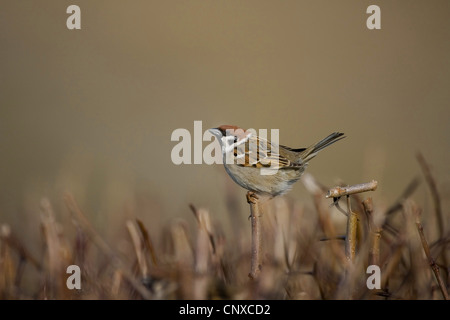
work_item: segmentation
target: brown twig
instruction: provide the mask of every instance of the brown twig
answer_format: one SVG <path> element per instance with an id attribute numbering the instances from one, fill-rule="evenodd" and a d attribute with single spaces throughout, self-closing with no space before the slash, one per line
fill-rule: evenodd
<path id="1" fill-rule="evenodd" d="M 60 229 L 56 221 L 52 206 L 48 199 L 45 198 L 41 200 L 41 208 L 42 212 L 41 217 L 41 223 L 45 241 L 48 266 L 48 278 L 47 283 L 49 290 L 45 294 L 44 298 L 60 298 L 67 297 L 67 288 L 64 280 L 65 276 L 63 272 L 63 269 L 70 265 L 72 260 L 65 242 L 61 236 Z"/>
<path id="2" fill-rule="evenodd" d="M 346 266 L 346 270 L 344 280 L 346 281 L 350 281 L 349 284 L 354 282 L 351 276 L 357 266 L 355 262 L 356 260 L 356 254 L 359 216 L 358 211 L 352 209 L 350 195 L 354 195 L 363 192 L 376 190 L 378 183 L 374 179 L 371 182 L 348 186 L 343 187 L 339 186 L 328 190 L 325 198 L 333 198 L 335 206 L 341 197 L 346 196 L 347 204 L 347 224 L 345 242 L 345 255 L 348 262 Z M 348 297 L 353 298 L 356 292 L 354 287 L 350 284 L 348 292 Z"/>
<path id="3" fill-rule="evenodd" d="M 368 191 L 373 191 L 377 189 L 378 182 L 374 180 L 370 181 L 372 182 L 365 183 L 342 187 L 338 186 L 328 190 L 326 198 L 334 198 L 334 204 L 337 204 L 337 201 L 343 196 L 347 196 L 347 209 L 348 213 L 347 218 L 347 233 L 345 243 L 345 250 L 346 256 L 349 261 L 353 262 L 356 254 L 356 242 L 357 234 L 358 218 L 358 214 L 356 211 L 352 211 L 351 206 L 350 195 Z"/>
<path id="4" fill-rule="evenodd" d="M 247 199 L 250 205 L 250 214 L 252 234 L 251 255 L 251 270 L 248 276 L 252 279 L 256 279 L 261 271 L 262 260 L 261 229 L 261 223 L 260 219 L 261 217 L 259 207 L 259 203 L 258 199 L 254 193 L 248 192 L 247 195 Z"/>
<path id="5" fill-rule="evenodd" d="M 129 221 L 126 221 L 126 226 L 130 235 L 134 247 L 139 268 L 140 269 L 142 278 L 145 279 L 149 276 L 148 270 L 148 266 L 144 250 L 144 245 L 141 236 L 140 236 L 136 226 L 131 220 L 127 220 Z"/>
<path id="6" fill-rule="evenodd" d="M 442 294 L 445 300 L 449 300 L 449 296 L 447 291 L 446 286 L 441 276 L 439 268 L 435 261 L 431 255 L 429 246 L 424 234 L 423 229 L 423 227 L 419 219 L 419 213 L 417 216 L 416 222 L 417 228 L 419 233 L 423 248 L 431 268 L 432 268 Z"/>
<path id="7" fill-rule="evenodd" d="M 347 235 L 345 241 L 345 248 L 346 256 L 349 261 L 354 262 L 356 251 L 357 232 L 358 216 L 357 212 L 351 210 L 350 197 L 351 196 L 347 195 L 347 208 L 348 212 L 347 227 Z"/>
<path id="8" fill-rule="evenodd" d="M 378 183 L 377 181 L 373 180 L 371 182 L 354 185 L 350 186 L 340 187 L 340 186 L 329 189 L 327 195 L 326 193 L 326 198 L 338 198 L 343 196 L 347 196 L 352 194 L 364 192 L 368 191 L 372 191 L 376 190 Z"/>
<path id="9" fill-rule="evenodd" d="M 394 243 L 390 254 L 386 255 L 381 264 L 385 267 L 383 267 L 383 271 L 381 275 L 381 286 L 384 290 L 388 288 L 389 281 L 391 277 L 394 273 L 394 271 L 398 269 L 398 266 L 401 260 L 403 250 L 405 245 L 403 239 L 400 238 L 396 243 Z"/>
<path id="10" fill-rule="evenodd" d="M 94 243 L 114 262 L 117 268 L 121 270 L 123 276 L 144 299 L 150 299 L 151 296 L 145 287 L 135 279 L 131 272 L 128 271 L 124 266 L 124 265 L 115 252 L 111 248 L 100 236 L 95 230 L 80 209 L 72 195 L 68 194 L 64 197 L 65 203 L 73 219 L 79 224 Z"/>
<path id="11" fill-rule="evenodd" d="M 189 206 L 193 213 L 196 218 L 200 228 L 205 231 L 208 237 L 208 239 L 212 249 L 212 253 L 216 253 L 216 246 L 215 241 L 213 235 L 211 231 L 211 225 L 210 221 L 209 214 L 201 209 L 199 211 L 193 204 L 189 204 Z"/>
<path id="12" fill-rule="evenodd" d="M 11 232 L 9 226 L 5 224 L 6 225 L 0 225 L 0 300 L 12 299 L 16 296 L 14 288 L 19 282 L 13 279 L 17 279 L 19 272 L 19 268 L 15 266 L 15 265 L 11 256 L 11 252 L 9 244 L 5 240 L 9 238 Z M 25 260 L 20 259 L 21 262 Z"/>
<path id="13" fill-rule="evenodd" d="M 214 239 L 211 230 L 212 229 L 211 225 L 209 212 L 203 208 L 197 209 L 191 204 L 190 207 L 196 217 L 198 226 L 197 233 L 197 238 L 195 243 L 194 260 L 194 268 L 195 272 L 192 287 L 192 295 L 195 300 L 203 300 L 207 298 L 207 289 L 210 281 L 209 272 L 211 269 L 211 261 L 212 255 L 215 249 Z"/>
<path id="14" fill-rule="evenodd" d="M 404 201 L 410 197 L 415 191 L 420 184 L 420 179 L 416 176 L 408 185 L 403 192 L 397 199 L 384 213 L 385 218 L 382 227 L 381 227 L 383 231 L 387 231 L 384 234 L 393 236 L 395 238 L 399 236 L 399 230 L 391 224 L 390 220 L 395 213 L 402 210 Z M 386 240 L 386 237 L 382 238 Z"/>
<path id="15" fill-rule="evenodd" d="M 144 245 L 147 251 L 149 251 L 152 261 L 153 265 L 157 267 L 158 263 L 156 256 L 154 247 L 149 234 L 148 233 L 143 223 L 138 219 L 136 219 L 136 222 L 142 235 L 144 243 Z"/>
<path id="16" fill-rule="evenodd" d="M 319 241 L 325 241 L 340 240 L 344 241 L 346 237 L 345 235 L 338 235 L 333 238 L 324 237 L 319 239 Z"/>
<path id="17" fill-rule="evenodd" d="M 439 238 L 442 238 L 444 234 L 444 228 L 445 226 L 442 211 L 440 198 L 439 194 L 435 180 L 432 175 L 430 168 L 422 154 L 419 152 L 416 156 L 425 177 L 427 183 L 430 189 L 434 207 L 435 213 L 437 218 L 438 232 Z M 443 248 L 440 253 L 442 256 L 445 267 L 450 268 L 447 261 L 447 257 L 444 248 Z"/>
<path id="18" fill-rule="evenodd" d="M 369 264 L 379 266 L 380 260 L 380 247 L 381 233 L 382 229 L 380 225 L 376 220 L 373 213 L 373 205 L 372 198 L 370 197 L 362 202 L 366 214 L 369 219 L 369 227 L 371 234 L 369 254 Z"/>
<path id="19" fill-rule="evenodd" d="M 416 176 L 408 185 L 403 192 L 399 198 L 386 210 L 385 215 L 386 216 L 392 215 L 394 213 L 401 210 L 403 208 L 403 204 L 404 200 L 410 197 L 415 191 L 420 184 L 420 179 Z"/>
<path id="20" fill-rule="evenodd" d="M 16 250 L 21 260 L 27 261 L 31 263 L 38 271 L 42 271 L 42 266 L 40 262 L 35 258 L 19 239 L 15 235 L 11 230 L 10 226 L 6 224 L 2 224 L 4 225 L 0 225 L 0 240 L 4 241 L 12 248 Z"/>
<path id="21" fill-rule="evenodd" d="M 327 188 L 323 186 L 309 173 L 305 173 L 303 176 L 303 183 L 305 187 L 310 193 L 313 197 L 314 202 L 318 215 L 318 221 L 320 226 L 324 233 L 324 239 L 336 239 L 340 237 L 337 233 L 335 226 L 332 222 L 330 218 L 330 214 L 329 206 L 325 206 L 324 196 L 327 192 Z M 330 260 L 336 258 L 337 258 L 340 263 L 346 263 L 346 257 L 337 241 L 331 241 L 330 244 L 331 251 L 334 255 L 330 255 Z M 337 200 L 331 205 L 335 205 L 346 217 L 347 213 L 340 207 L 339 207 Z M 329 263 L 335 264 L 334 260 Z M 345 240 L 345 234 L 342 239 Z"/>

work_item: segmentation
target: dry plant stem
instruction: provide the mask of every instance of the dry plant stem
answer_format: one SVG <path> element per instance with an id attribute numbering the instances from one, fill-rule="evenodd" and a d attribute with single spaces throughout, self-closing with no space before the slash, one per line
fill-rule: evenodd
<path id="1" fill-rule="evenodd" d="M 443 236 L 444 230 L 444 223 L 442 217 L 442 211 L 441 207 L 439 194 L 437 188 L 436 183 L 432 175 L 428 165 L 425 160 L 422 154 L 418 152 L 417 159 L 421 167 L 426 179 L 427 183 L 429 186 L 432 196 L 434 207 L 438 221 L 439 238 Z"/>
<path id="2" fill-rule="evenodd" d="M 386 210 L 385 215 L 386 216 L 392 215 L 394 213 L 401 210 L 403 207 L 403 201 L 411 196 L 415 191 L 420 184 L 420 179 L 416 176 L 408 185 L 400 197 L 396 200 L 394 204 L 393 204 Z M 388 223 L 386 219 L 385 224 Z"/>
<path id="3" fill-rule="evenodd" d="M 216 251 L 216 246 L 215 241 L 210 229 L 211 229 L 209 218 L 209 214 L 204 211 L 198 210 L 197 209 L 193 204 L 188 205 L 194 214 L 199 225 L 206 233 L 208 237 L 212 250 L 213 253 L 217 252 Z M 207 218 L 208 221 L 204 220 Z"/>
<path id="4" fill-rule="evenodd" d="M 251 223 L 252 234 L 251 255 L 251 269 L 249 275 L 250 279 L 256 279 L 261 271 L 262 256 L 261 233 L 261 223 L 260 218 L 261 218 L 259 210 L 258 200 L 249 192 L 247 195 L 247 199 L 249 200 L 251 216 L 250 215 Z"/>
<path id="5" fill-rule="evenodd" d="M 369 218 L 369 222 L 371 235 L 371 245 L 369 251 L 369 265 L 375 265 L 379 266 L 380 260 L 380 252 L 381 228 L 374 222 L 372 198 L 370 197 L 362 202 L 366 214 Z"/>
<path id="6" fill-rule="evenodd" d="M 428 260 L 431 267 L 434 273 L 440 289 L 443 296 L 445 300 L 449 300 L 449 296 L 447 291 L 446 286 L 442 278 L 440 273 L 439 268 L 435 261 L 431 255 L 428 243 L 425 237 L 422 224 L 417 219 L 416 223 L 417 227 L 423 247 Z"/>
<path id="7" fill-rule="evenodd" d="M 388 286 L 389 280 L 392 276 L 395 270 L 397 270 L 399 264 L 402 256 L 402 252 L 404 248 L 404 244 L 402 239 L 392 248 L 392 253 L 386 257 L 381 264 L 384 266 L 383 269 L 381 276 L 381 288 L 387 288 Z"/>
<path id="8" fill-rule="evenodd" d="M 66 250 L 63 240 L 59 233 L 52 207 L 49 200 L 45 198 L 41 200 L 41 208 L 42 212 L 41 217 L 41 224 L 43 229 L 48 265 L 48 270 L 49 272 L 47 285 L 49 290 L 45 294 L 44 298 L 65 297 L 67 292 L 64 290 L 66 286 L 63 279 L 64 277 L 62 270 L 66 263 L 69 263 L 70 259 L 66 258 L 63 254 Z"/>
<path id="9" fill-rule="evenodd" d="M 395 239 L 395 238 L 399 237 L 399 230 L 392 225 L 389 219 L 397 212 L 403 209 L 403 202 L 411 196 L 415 192 L 417 188 L 420 184 L 420 179 L 416 176 L 408 185 L 399 198 L 385 211 L 384 215 L 385 219 L 381 227 L 383 231 L 385 231 L 384 235 L 389 235 Z"/>
<path id="10" fill-rule="evenodd" d="M 421 153 L 418 153 L 416 157 L 420 165 L 425 177 L 427 183 L 430 189 L 436 216 L 438 224 L 439 238 L 442 238 L 444 234 L 444 227 L 445 227 L 443 218 L 442 213 L 440 198 L 435 180 L 432 175 L 429 166 Z M 441 252 L 444 264 L 446 268 L 450 267 L 448 264 L 447 257 L 444 249 L 442 249 Z"/>
<path id="11" fill-rule="evenodd" d="M 142 278 L 146 279 L 148 276 L 148 267 L 147 262 L 145 258 L 144 247 L 143 242 L 134 223 L 130 220 L 129 219 L 126 223 L 126 225 L 128 230 L 134 246 L 138 264 L 141 272 Z"/>
<path id="12" fill-rule="evenodd" d="M 209 214 L 206 210 L 202 209 L 197 210 L 191 203 L 190 207 L 194 214 L 197 220 L 198 227 L 197 238 L 195 249 L 195 269 L 198 274 L 202 275 L 207 273 L 209 261 L 209 258 L 211 251 L 214 251 L 215 245 L 210 230 L 210 221 Z"/>
<path id="13" fill-rule="evenodd" d="M 150 253 L 153 265 L 157 267 L 158 263 L 156 256 L 154 247 L 149 235 L 143 223 L 138 219 L 136 219 L 136 222 L 142 235 L 145 247 Z"/>
<path id="14" fill-rule="evenodd" d="M 358 217 L 357 213 L 352 211 L 351 209 L 350 200 L 350 196 L 347 196 L 348 217 L 347 224 L 347 234 L 345 242 L 345 250 L 347 259 L 353 263 L 355 258 L 356 252 L 356 243 L 357 227 Z"/>
<path id="15" fill-rule="evenodd" d="M 64 198 L 65 203 L 72 217 L 83 229 L 95 244 L 111 259 L 122 272 L 122 274 L 136 291 L 145 299 L 151 299 L 151 296 L 145 287 L 140 283 L 136 280 L 132 273 L 125 269 L 122 262 L 115 253 L 103 239 L 98 234 L 87 219 L 79 208 L 75 200 L 72 195 L 66 195 Z"/>
<path id="16" fill-rule="evenodd" d="M 318 214 L 319 223 L 321 227 L 325 234 L 325 237 L 319 240 L 345 240 L 346 236 L 344 235 L 341 236 L 336 234 L 335 227 L 329 218 L 330 213 L 327 207 L 323 205 L 322 201 L 323 199 L 323 193 L 319 192 L 314 194 L 313 193 L 315 206 Z M 334 262 L 334 258 L 338 259 L 340 263 L 345 263 L 346 259 L 345 255 L 342 251 L 341 247 L 337 241 L 331 241 L 330 244 L 333 255 L 331 255 L 330 259 L 333 259 L 332 264 Z"/>
<path id="17" fill-rule="evenodd" d="M 380 256 L 380 248 L 381 232 L 377 231 L 372 233 L 372 244 L 369 255 L 370 264 L 379 266 Z"/>
<path id="18" fill-rule="evenodd" d="M 366 183 L 349 186 L 343 187 L 335 187 L 329 190 L 327 194 L 326 193 L 326 198 L 338 198 L 343 196 L 347 196 L 352 194 L 364 192 L 368 191 L 372 191 L 376 190 L 378 184 L 377 181 L 373 180 L 373 181 Z"/>
<path id="19" fill-rule="evenodd" d="M 31 263 L 38 271 L 42 271 L 42 267 L 40 262 L 36 259 L 34 257 L 25 247 L 17 237 L 11 231 L 9 225 L 3 224 L 5 225 L 0 225 L 0 241 L 4 241 L 12 248 L 16 250 L 21 260 L 27 261 Z"/>
<path id="20" fill-rule="evenodd" d="M 324 204 L 323 198 L 327 188 L 321 186 L 310 174 L 306 173 L 304 175 L 303 182 L 306 188 L 311 194 L 313 197 L 314 202 L 318 215 L 318 221 L 321 228 L 325 234 L 325 239 L 336 239 L 338 238 L 336 230 L 334 225 L 329 217 L 330 215 L 329 207 Z M 330 259 L 338 258 L 339 262 L 344 263 L 347 261 L 345 255 L 337 241 L 331 241 L 330 244 L 333 255 L 330 256 Z M 344 213 L 347 217 L 347 214 L 344 210 Z M 344 236 L 342 240 L 345 240 L 345 234 Z M 337 201 L 333 204 L 338 204 Z M 335 263 L 332 260 L 331 263 Z"/>

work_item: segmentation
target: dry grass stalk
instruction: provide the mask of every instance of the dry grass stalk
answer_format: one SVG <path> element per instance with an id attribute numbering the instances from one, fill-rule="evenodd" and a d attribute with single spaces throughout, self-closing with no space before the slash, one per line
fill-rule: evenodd
<path id="1" fill-rule="evenodd" d="M 350 196 L 348 195 L 346 196 L 347 204 L 347 225 L 345 241 L 345 255 L 347 260 L 346 267 L 345 275 L 343 279 L 344 287 L 346 287 L 347 298 L 353 299 L 356 293 L 355 281 L 353 281 L 356 273 L 357 268 L 355 263 L 356 253 L 357 240 L 358 218 L 358 212 L 351 210 L 351 203 Z"/>
<path id="2" fill-rule="evenodd" d="M 6 266 L 10 257 L 9 251 L 12 249 L 18 254 L 19 260 L 16 269 L 14 282 L 15 286 L 19 286 L 21 281 L 24 268 L 27 263 L 31 264 L 38 272 L 42 272 L 42 265 L 30 252 L 23 244 L 20 239 L 16 237 L 12 231 L 10 225 L 4 224 L 0 226 L 0 250 L 4 250 L 3 253 L 9 257 L 1 261 L 0 263 L 5 263 Z M 0 275 L 2 274 L 0 266 Z"/>
<path id="3" fill-rule="evenodd" d="M 11 256 L 11 251 L 8 242 L 11 232 L 9 225 L 3 224 L 5 225 L 0 225 L 0 299 L 9 299 L 14 298 L 15 294 L 14 293 L 16 273 L 16 265 Z"/>
<path id="4" fill-rule="evenodd" d="M 147 278 L 149 274 L 148 271 L 148 267 L 144 250 L 144 245 L 136 226 L 131 220 L 127 220 L 129 221 L 126 221 L 126 226 L 130 235 L 135 251 L 138 263 L 142 278 L 145 279 Z"/>
<path id="5" fill-rule="evenodd" d="M 358 229 L 359 215 L 358 211 L 352 209 L 350 195 L 356 195 L 359 193 L 376 190 L 378 183 L 374 179 L 371 182 L 365 183 L 342 187 L 340 186 L 329 189 L 326 195 L 326 198 L 333 198 L 334 204 L 340 211 L 344 211 L 339 206 L 339 199 L 344 196 L 346 197 L 347 207 L 347 212 L 343 212 L 347 217 L 347 221 L 345 241 L 345 254 L 347 261 L 345 265 L 345 273 L 343 279 L 342 277 L 340 287 L 346 287 L 345 293 L 338 294 L 351 299 L 355 297 L 357 293 L 357 286 L 355 282 L 355 273 L 362 269 L 363 265 L 363 260 L 360 256 L 357 262 L 356 258 L 356 254 L 358 243 Z M 367 247 L 361 247 L 367 251 Z"/>
<path id="6" fill-rule="evenodd" d="M 369 228 L 371 235 L 370 241 L 369 260 L 369 265 L 375 265 L 380 266 L 380 252 L 382 225 L 382 223 L 379 223 L 374 215 L 373 205 L 372 198 L 370 197 L 362 202 L 366 215 L 369 219 Z"/>
<path id="7" fill-rule="evenodd" d="M 138 293 L 145 299 L 151 299 L 151 295 L 144 286 L 143 284 L 136 280 L 132 272 L 128 271 L 125 267 L 123 263 L 117 255 L 103 239 L 95 230 L 80 209 L 78 205 L 72 195 L 68 194 L 64 198 L 66 206 L 68 208 L 74 222 L 81 227 L 93 242 L 102 250 L 105 255 L 109 257 L 114 264 L 115 264 L 116 268 L 121 270 L 123 276 Z"/>
<path id="8" fill-rule="evenodd" d="M 424 234 L 423 227 L 420 221 L 420 214 L 421 213 L 417 212 L 416 219 L 416 224 L 417 228 L 423 248 L 429 264 L 435 276 L 437 282 L 441 291 L 442 295 L 445 300 L 449 300 L 449 297 L 445 283 L 442 278 L 440 272 L 440 270 L 438 266 L 432 256 L 430 250 L 428 243 Z"/>
<path id="9" fill-rule="evenodd" d="M 389 281 L 396 276 L 394 274 L 397 270 L 403 255 L 403 250 L 405 246 L 401 238 L 392 249 L 390 254 L 385 257 L 382 261 L 381 265 L 383 265 L 383 271 L 381 275 L 381 288 L 387 291 Z"/>
<path id="10" fill-rule="evenodd" d="M 122 287 L 122 273 L 120 269 L 116 269 L 114 272 L 112 279 L 111 292 L 112 295 L 115 296 L 119 296 L 121 285 Z"/>
<path id="11" fill-rule="evenodd" d="M 293 222 L 294 218 L 288 207 L 287 201 L 282 197 L 274 198 L 273 204 L 274 216 L 274 222 L 272 223 L 273 229 L 273 235 L 274 239 L 273 242 L 274 260 L 285 268 L 287 273 L 291 270 L 293 258 L 297 249 L 297 243 L 294 239 L 289 225 Z"/>
<path id="12" fill-rule="evenodd" d="M 154 266 L 158 266 L 158 262 L 153 244 L 147 230 L 142 222 L 138 219 L 136 219 L 136 222 L 138 226 L 143 238 L 143 242 L 145 250 L 146 251 L 150 253 L 150 255 L 152 262 Z"/>
<path id="13" fill-rule="evenodd" d="M 354 262 L 356 253 L 357 237 L 358 217 L 358 213 L 351 209 L 350 197 L 347 195 L 347 206 L 348 214 L 347 227 L 347 231 L 345 241 L 345 251 L 347 259 L 352 263 Z"/>
<path id="14" fill-rule="evenodd" d="M 375 265 L 380 267 L 380 253 L 382 230 L 382 226 L 384 222 L 384 214 L 380 211 L 374 212 L 373 206 L 373 202 L 371 196 L 362 202 L 365 214 L 368 220 L 369 230 L 368 230 L 370 235 L 367 241 L 369 259 L 368 264 L 371 265 Z M 378 290 L 370 298 L 375 299 L 378 295 L 382 294 L 382 291 Z"/>
<path id="15" fill-rule="evenodd" d="M 443 216 L 440 198 L 435 179 L 431 173 L 430 167 L 421 153 L 417 153 L 416 157 L 420 165 L 428 186 L 430 190 L 433 202 L 435 213 L 437 219 L 438 237 L 441 238 L 444 236 L 445 230 L 445 222 Z M 443 263 L 447 269 L 446 271 L 449 279 L 450 279 L 450 273 L 448 269 L 450 267 L 448 263 L 445 247 L 443 247 L 439 255 L 442 255 Z"/>
<path id="16" fill-rule="evenodd" d="M 177 219 L 170 227 L 171 245 L 173 253 L 173 258 L 178 266 L 182 268 L 190 268 L 194 263 L 194 252 L 191 244 L 191 240 L 189 232 L 187 223 L 185 220 Z"/>
<path id="17" fill-rule="evenodd" d="M 178 284 L 177 293 L 177 298 L 182 299 L 188 299 L 192 297 L 191 295 L 193 286 L 194 276 L 193 268 L 195 261 L 195 253 L 191 243 L 191 238 L 188 230 L 188 226 L 186 220 L 177 219 L 170 227 L 170 234 L 172 257 L 176 270 L 176 280 Z"/>
<path id="18" fill-rule="evenodd" d="M 371 182 L 348 186 L 342 187 L 338 186 L 328 190 L 325 198 L 331 198 L 335 199 L 335 205 L 338 205 L 338 201 L 341 196 L 346 196 L 347 204 L 347 228 L 345 242 L 345 250 L 347 259 L 352 263 L 353 263 L 355 259 L 357 242 L 358 219 L 358 213 L 352 210 L 351 207 L 350 195 L 364 192 L 376 190 L 378 184 L 376 180 L 372 180 Z"/>
<path id="19" fill-rule="evenodd" d="M 72 264 L 72 258 L 69 249 L 62 236 L 61 226 L 56 222 L 51 204 L 49 200 L 45 198 L 41 200 L 41 208 L 42 212 L 41 217 L 42 228 L 44 235 L 45 244 L 46 248 L 47 260 L 48 276 L 46 282 L 48 290 L 46 292 L 44 298 L 48 299 L 61 298 L 67 298 L 69 292 L 66 286 L 66 268 Z"/>
<path id="20" fill-rule="evenodd" d="M 324 198 L 325 192 L 323 189 L 313 177 L 310 173 L 305 173 L 303 176 L 303 182 L 306 188 L 313 196 L 314 203 L 318 216 L 319 220 L 319 224 L 325 235 L 325 237 L 319 240 L 324 241 L 332 240 L 330 242 L 329 241 L 332 253 L 329 258 L 334 258 L 329 262 L 332 264 L 336 264 L 336 258 L 338 263 L 345 264 L 346 260 L 345 254 L 342 252 L 341 247 L 338 242 L 333 240 L 345 240 L 345 237 L 338 236 L 336 230 L 335 226 L 330 218 L 330 214 L 329 206 L 325 204 Z"/>
<path id="21" fill-rule="evenodd" d="M 430 289 L 432 281 L 432 273 L 428 266 L 426 258 L 424 260 L 423 246 L 417 233 L 417 228 L 416 221 L 420 210 L 416 203 L 411 199 L 406 199 L 403 204 L 403 227 L 401 231 L 408 249 L 403 257 L 401 267 L 406 267 L 409 271 L 407 277 L 409 277 L 411 281 L 404 281 L 401 290 L 411 290 L 414 299 L 429 299 L 431 295 Z M 418 270 L 422 270 L 422 272 L 418 272 Z"/>
<path id="22" fill-rule="evenodd" d="M 385 215 L 387 217 L 398 211 L 400 211 L 403 207 L 403 203 L 406 199 L 410 198 L 417 189 L 420 184 L 420 179 L 416 176 L 407 186 L 399 198 L 386 210 Z M 386 220 L 385 223 L 387 222 Z"/>
<path id="23" fill-rule="evenodd" d="M 211 268 L 212 255 L 215 254 L 215 245 L 209 213 L 206 209 L 197 209 L 191 204 L 190 206 L 197 220 L 197 237 L 195 247 L 195 259 L 194 266 L 195 274 L 193 290 L 193 298 L 199 300 L 203 300 L 207 298 L 207 292 L 209 281 L 209 271 Z"/>
<path id="24" fill-rule="evenodd" d="M 249 237 L 235 237 L 223 233 L 223 225 L 214 222 L 214 234 L 208 210 L 192 208 L 196 219 L 195 232 L 190 234 L 190 226 L 184 219 L 178 219 L 162 231 L 160 240 L 155 248 L 142 222 L 130 220 L 122 224 L 120 230 L 128 231 L 124 239 L 117 239 L 118 249 L 114 248 L 98 234 L 71 196 L 64 199 L 77 228 L 72 245 L 68 246 L 66 240 L 68 236 L 54 219 L 50 203 L 44 201 L 42 208 L 43 251 L 31 252 L 41 259 L 37 260 L 22 245 L 31 239 L 18 239 L 6 224 L 0 227 L 0 297 L 10 299 L 18 298 L 95 299 L 138 299 L 142 297 L 156 299 L 360 299 L 379 297 L 387 299 L 433 299 L 447 298 L 441 252 L 448 248 L 450 235 L 439 236 L 434 227 L 426 235 L 435 240 L 428 246 L 422 225 L 416 223 L 417 207 L 405 204 L 418 185 L 417 178 L 411 182 L 399 201 L 387 210 L 380 210 L 370 198 L 364 201 L 358 198 L 358 194 L 347 195 L 346 219 L 342 216 L 335 216 L 325 195 L 327 190 L 306 174 L 303 180 L 313 199 L 313 203 L 294 202 L 284 197 L 267 203 L 274 207 L 263 207 L 263 200 L 250 204 L 251 218 L 256 218 L 260 228 L 252 222 L 252 244 Z M 68 291 L 53 284 L 67 280 L 64 267 L 62 277 L 53 280 L 54 270 L 71 263 L 80 266 L 82 273 L 82 291 Z M 368 264 L 380 265 L 382 290 L 372 289 L 366 286 Z M 253 265 L 250 271 L 255 273 L 257 281 L 249 281 L 247 276 L 250 265 L 248 253 L 256 244 L 257 254 L 252 254 Z M 347 254 L 353 262 L 347 259 L 344 241 L 340 241 L 339 233 L 345 233 L 346 223 L 350 232 L 344 237 L 350 239 Z M 350 220 L 355 214 L 359 216 L 356 234 Z M 260 240 L 264 240 L 264 269 L 260 270 L 263 259 Z M 401 211 L 406 219 L 390 213 Z M 141 285 L 142 277 L 146 277 L 145 287 Z M 259 219 L 264 208 L 264 220 Z M 94 251 L 87 251 L 94 244 Z M 321 237 L 329 241 L 320 242 Z"/>

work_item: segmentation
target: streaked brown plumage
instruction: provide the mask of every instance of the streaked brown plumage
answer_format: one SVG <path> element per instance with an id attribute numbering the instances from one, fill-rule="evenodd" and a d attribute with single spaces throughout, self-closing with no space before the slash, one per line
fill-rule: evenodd
<path id="1" fill-rule="evenodd" d="M 224 166 L 227 172 L 234 181 L 242 187 L 257 194 L 276 196 L 286 193 L 301 176 L 305 170 L 310 160 L 316 156 L 318 152 L 332 144 L 344 138 L 343 133 L 336 132 L 331 134 L 317 143 L 305 148 L 295 149 L 281 145 L 276 145 L 267 140 L 257 136 L 236 126 L 224 125 L 209 131 L 219 140 L 222 150 Z M 229 159 L 234 160 L 231 163 Z"/>

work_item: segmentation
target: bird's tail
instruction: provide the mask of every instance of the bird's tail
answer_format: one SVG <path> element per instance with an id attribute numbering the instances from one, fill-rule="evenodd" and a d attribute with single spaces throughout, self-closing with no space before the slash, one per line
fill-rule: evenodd
<path id="1" fill-rule="evenodd" d="M 344 133 L 336 132 L 334 132 L 322 140 L 315 144 L 307 148 L 303 151 L 302 152 L 301 157 L 303 162 L 307 162 L 316 156 L 319 151 L 344 138 L 345 138 Z"/>

